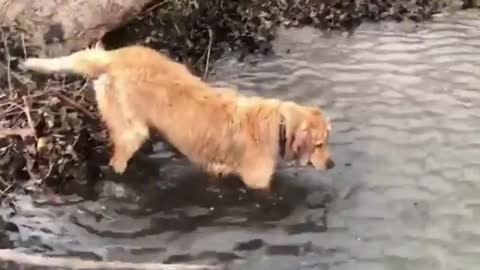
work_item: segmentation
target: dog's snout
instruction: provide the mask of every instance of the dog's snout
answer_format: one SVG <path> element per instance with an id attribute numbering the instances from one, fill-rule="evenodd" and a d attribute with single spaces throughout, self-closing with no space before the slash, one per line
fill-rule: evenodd
<path id="1" fill-rule="evenodd" d="M 331 169 L 335 167 L 335 163 L 332 159 L 328 159 L 326 164 L 326 168 L 329 169 Z"/>

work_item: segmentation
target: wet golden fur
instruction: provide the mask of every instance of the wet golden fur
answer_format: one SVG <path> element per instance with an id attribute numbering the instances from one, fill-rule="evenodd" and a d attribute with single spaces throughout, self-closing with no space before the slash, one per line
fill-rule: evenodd
<path id="1" fill-rule="evenodd" d="M 214 88 L 190 73 L 186 67 L 151 49 L 139 46 L 131 46 L 115 50 L 107 51 L 100 47 L 80 51 L 64 57 L 54 58 L 30 58 L 21 64 L 24 68 L 46 73 L 65 72 L 81 74 L 92 78 L 99 110 L 107 126 L 113 146 L 113 154 L 110 164 L 117 173 L 122 173 L 126 169 L 128 161 L 149 136 L 150 128 L 158 132 L 193 163 L 216 176 L 233 173 L 239 175 L 248 187 L 256 189 L 265 189 L 269 187 L 272 175 L 279 161 L 279 125 L 283 114 L 286 130 L 286 143 L 285 160 L 295 160 L 301 165 L 312 165 L 320 170 L 334 167 L 327 146 L 330 124 L 318 108 L 275 99 L 243 96 L 231 89 Z"/>

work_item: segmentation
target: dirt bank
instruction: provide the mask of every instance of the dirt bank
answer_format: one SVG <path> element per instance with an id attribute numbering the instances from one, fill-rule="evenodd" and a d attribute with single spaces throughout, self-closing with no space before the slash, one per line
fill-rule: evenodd
<path id="1" fill-rule="evenodd" d="M 18 29 L 3 26 L 0 71 L 0 129 L 0 199 L 11 198 L 9 191 L 17 190 L 23 192 L 41 187 L 48 187 L 64 191 L 66 187 L 82 185 L 101 176 L 99 166 L 108 163 L 109 149 L 104 128 L 98 117 L 90 83 L 79 77 L 58 75 L 44 76 L 21 72 L 17 68 L 18 61 L 31 53 L 33 49 Z M 144 44 L 165 52 L 177 60 L 186 64 L 197 74 L 205 77 L 211 69 L 212 63 L 225 52 L 236 51 L 244 55 L 252 53 L 272 53 L 270 41 L 275 38 L 277 26 L 281 25 L 292 27 L 310 25 L 325 31 L 337 30 L 352 31 L 363 21 L 398 20 L 408 19 L 418 21 L 429 19 L 431 15 L 438 12 L 450 1 L 426 0 L 396 0 L 388 1 L 366 0 L 304 0 L 300 1 L 282 0 L 261 0 L 239 1 L 215 0 L 201 1 L 189 0 L 169 1 L 165 0 L 152 2 L 140 16 L 124 27 L 108 33 L 104 40 L 107 49 L 133 44 Z"/>

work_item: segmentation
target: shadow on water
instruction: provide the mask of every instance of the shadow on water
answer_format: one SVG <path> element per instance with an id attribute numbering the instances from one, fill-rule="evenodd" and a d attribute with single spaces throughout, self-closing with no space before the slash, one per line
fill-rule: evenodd
<path id="1" fill-rule="evenodd" d="M 294 235 L 307 232 L 316 233 L 326 232 L 326 215 L 325 206 L 336 194 L 330 187 L 327 180 L 318 182 L 319 176 L 312 170 L 285 169 L 274 175 L 273 192 L 268 194 L 254 192 L 248 189 L 235 177 L 226 178 L 216 183 L 205 174 L 189 165 L 186 160 L 172 158 L 171 154 L 163 151 L 148 158 L 137 158 L 124 176 L 108 175 L 108 181 L 103 181 L 87 192 L 68 196 L 52 197 L 36 194 L 19 198 L 18 211 L 11 220 L 20 227 L 19 233 L 13 233 L 15 245 L 22 250 L 56 256 L 80 256 L 84 258 L 137 261 L 151 260 L 169 263 L 192 262 L 221 263 L 243 258 L 244 253 L 264 248 L 267 244 L 261 235 L 266 231 L 281 231 L 287 235 Z M 297 252 L 297 245 L 272 245 L 274 253 Z M 216 243 L 206 245 L 204 241 Z"/>
<path id="2" fill-rule="evenodd" d="M 417 25 L 380 23 L 376 25 L 363 25 L 351 36 L 334 35 L 327 37 L 311 29 L 283 30 L 275 42 L 276 55 L 263 58 L 247 58 L 241 63 L 228 56 L 217 63 L 213 84 L 235 86 L 245 93 L 279 97 L 317 105 L 324 109 L 333 121 L 332 150 L 337 166 L 333 171 L 319 173 L 291 168 L 282 169 L 276 176 L 274 195 L 265 198 L 246 190 L 235 178 L 213 184 L 203 174 L 187 165 L 184 160 L 168 158 L 160 152 L 132 167 L 128 176 L 99 183 L 87 199 L 74 195 L 63 196 L 55 203 L 43 196 L 19 197 L 17 214 L 8 220 L 20 231 L 9 233 L 10 240 L 19 250 L 56 255 L 71 255 L 108 260 L 172 262 L 202 262 L 227 264 L 232 269 L 475 269 L 480 263 L 479 198 L 479 126 L 480 76 L 477 70 L 480 63 L 480 13 L 474 10 L 436 17 L 433 22 Z"/>

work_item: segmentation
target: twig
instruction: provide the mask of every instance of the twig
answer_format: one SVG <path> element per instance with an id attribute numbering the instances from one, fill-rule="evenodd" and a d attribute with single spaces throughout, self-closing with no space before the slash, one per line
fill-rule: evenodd
<path id="1" fill-rule="evenodd" d="M 203 78 L 204 78 L 205 81 L 207 78 L 209 65 L 211 49 L 213 37 L 213 33 L 211 29 L 211 28 L 208 29 L 209 35 L 209 42 L 207 50 L 207 55 L 205 67 L 204 74 Z"/>
<path id="2" fill-rule="evenodd" d="M 4 48 L 5 52 L 5 59 L 7 63 L 7 78 L 10 94 L 11 97 L 13 97 L 13 89 L 11 77 L 11 58 L 8 47 L 7 41 L 7 37 L 2 30 L 1 34 L 3 41 Z"/>
<path id="3" fill-rule="evenodd" d="M 159 7 L 164 5 L 165 4 L 171 2 L 166 0 L 164 1 L 163 1 L 152 6 L 148 8 L 144 11 L 141 13 L 146 14 L 147 14 L 151 11 Z M 139 17 L 142 18 L 144 17 Z"/>
<path id="4" fill-rule="evenodd" d="M 31 100 L 33 100 L 40 97 L 44 95 L 47 95 L 55 91 L 45 90 L 44 88 L 44 90 L 38 93 L 32 94 L 28 96 Z"/>
<path id="5" fill-rule="evenodd" d="M 27 136 L 35 136 L 35 131 L 30 128 L 20 128 L 16 129 L 8 128 L 0 128 L 0 138 L 2 138 L 8 136 L 18 135 L 22 137 L 23 138 Z"/>
<path id="6" fill-rule="evenodd" d="M 174 264 L 148 263 L 133 263 L 117 261 L 113 261 L 109 262 L 86 260 L 75 258 L 45 257 L 36 255 L 24 254 L 14 250 L 8 249 L 0 249 L 0 261 L 10 261 L 19 264 L 24 264 L 45 267 L 72 268 L 70 269 L 124 269 L 159 270 L 178 270 L 183 269 L 187 270 L 210 269 L 220 269 L 216 266 L 202 265 Z"/>
<path id="7" fill-rule="evenodd" d="M 11 101 L 10 101 L 0 104 L 0 108 L 5 107 L 6 107 L 5 110 L 6 110 L 14 106 Z"/>
<path id="8" fill-rule="evenodd" d="M 166 0 L 159 3 L 155 4 L 152 6 L 140 12 L 136 17 L 137 20 L 141 20 L 145 18 L 147 16 L 155 9 L 168 3 L 172 3 L 172 1 L 170 0 Z"/>
<path id="9" fill-rule="evenodd" d="M 12 103 L 12 106 L 8 107 L 10 108 L 5 109 L 3 113 L 5 114 L 5 115 L 15 111 L 16 110 L 23 111 L 23 106 L 22 108 L 19 104 L 15 103 Z"/>
<path id="10" fill-rule="evenodd" d="M 46 179 L 52 174 L 54 166 L 54 164 L 55 163 L 51 162 L 50 161 L 49 168 L 46 174 L 42 177 L 41 182 L 45 182 Z"/>
<path id="11" fill-rule="evenodd" d="M 0 201 L 4 195 L 13 187 L 13 183 L 11 184 L 9 184 L 5 189 L 1 191 L 0 196 Z"/>
<path id="12" fill-rule="evenodd" d="M 85 99 L 85 95 L 81 93 L 86 89 L 86 88 L 89 84 L 89 80 L 86 80 L 82 86 L 77 90 L 73 93 L 75 99 L 78 96 L 82 97 L 81 98 L 82 103 Z M 61 92 L 66 92 L 64 91 L 63 91 Z"/>
<path id="13" fill-rule="evenodd" d="M 198 66 L 199 63 L 204 59 L 207 52 L 207 50 L 205 50 L 205 51 L 202 55 L 202 56 L 195 62 L 196 63 L 191 66 L 194 67 Z"/>
<path id="14" fill-rule="evenodd" d="M 13 118 L 9 121 L 9 125 L 11 126 L 15 126 L 17 122 L 21 117 L 22 119 L 22 114 L 25 112 L 21 111 L 19 112 L 13 112 L 6 114 L 5 113 L 5 117 L 11 117 Z"/>
<path id="15" fill-rule="evenodd" d="M 94 114 L 89 111 L 82 106 L 78 104 L 77 103 L 61 93 L 56 91 L 51 93 L 53 93 L 53 94 L 63 101 L 67 103 L 80 111 L 86 115 L 93 120 L 96 120 L 97 118 Z"/>
<path id="16" fill-rule="evenodd" d="M 4 185 L 2 186 L 7 186 L 7 188 L 10 184 L 5 181 L 1 176 L 0 179 L 0 184 Z M 10 147 L 11 146 L 7 147 L 10 148 Z"/>
<path id="17" fill-rule="evenodd" d="M 9 104 L 10 106 L 4 109 L 2 113 L 5 115 L 7 115 L 16 110 L 18 110 L 22 111 L 23 109 L 22 107 L 15 103 L 9 102 L 5 104 Z M 44 95 L 51 93 L 51 92 L 47 90 L 48 91 L 43 91 L 39 93 L 34 94 L 29 96 L 31 100 L 32 99 L 35 99 Z"/>
<path id="18" fill-rule="evenodd" d="M 25 40 L 24 33 L 21 33 L 22 48 L 23 48 L 24 59 L 26 59 L 28 57 L 26 48 L 25 44 Z"/>
<path id="19" fill-rule="evenodd" d="M 23 96 L 24 106 L 24 112 L 27 118 L 27 121 L 31 129 L 34 133 L 35 139 L 38 139 L 36 135 L 35 127 L 31 117 L 30 108 L 28 103 L 27 98 L 26 96 Z"/>

